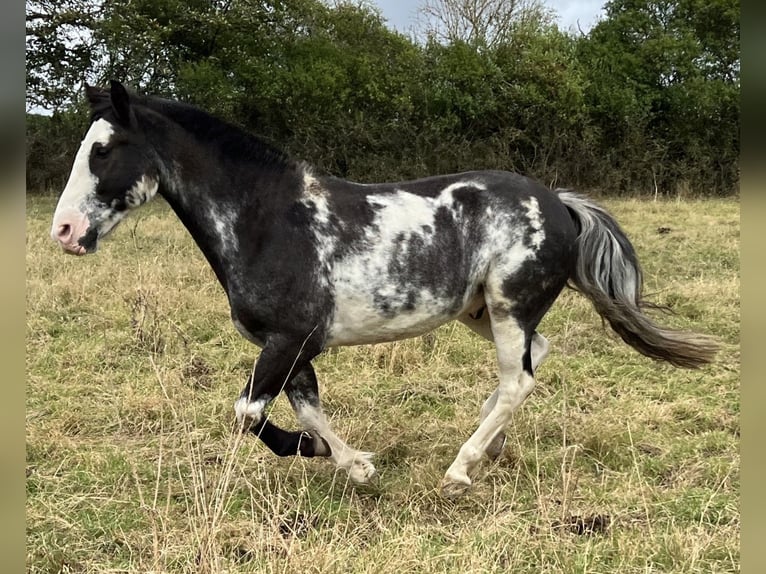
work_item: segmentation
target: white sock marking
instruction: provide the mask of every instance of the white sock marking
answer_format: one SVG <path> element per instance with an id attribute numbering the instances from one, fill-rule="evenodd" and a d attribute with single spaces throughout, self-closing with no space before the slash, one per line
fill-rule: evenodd
<path id="1" fill-rule="evenodd" d="M 330 459 L 339 467 L 346 470 L 353 481 L 360 483 L 366 483 L 375 476 L 376 472 L 375 468 L 371 461 L 373 454 L 368 452 L 358 451 L 350 447 L 333 432 L 326 417 L 321 408 L 304 403 L 296 405 L 296 414 L 300 422 L 307 430 L 315 432 L 326 442 L 331 451 Z"/>

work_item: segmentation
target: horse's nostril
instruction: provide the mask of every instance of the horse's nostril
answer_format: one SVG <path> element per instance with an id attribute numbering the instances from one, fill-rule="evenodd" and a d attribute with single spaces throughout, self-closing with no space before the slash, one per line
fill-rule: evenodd
<path id="1" fill-rule="evenodd" d="M 59 226 L 58 233 L 57 235 L 59 239 L 63 240 L 67 238 L 71 235 L 71 226 L 68 224 L 63 224 Z"/>

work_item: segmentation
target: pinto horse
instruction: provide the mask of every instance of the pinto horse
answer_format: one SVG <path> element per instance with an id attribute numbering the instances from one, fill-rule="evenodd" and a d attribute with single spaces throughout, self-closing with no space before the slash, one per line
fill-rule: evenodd
<path id="1" fill-rule="evenodd" d="M 711 337 L 659 327 L 642 310 L 651 305 L 642 298 L 642 272 L 633 247 L 613 216 L 588 198 L 563 189 L 553 191 L 522 175 L 500 171 L 475 171 L 393 183 L 362 184 L 320 174 L 260 139 L 189 104 L 131 92 L 114 80 L 109 89 L 85 86 L 93 117 L 53 217 L 51 236 L 66 252 L 78 255 L 91 254 L 123 218 L 159 193 L 164 197 L 193 237 L 227 295 L 235 328 L 262 351 L 234 409 L 241 428 L 257 435 L 277 455 L 327 456 L 360 484 L 376 475 L 370 453 L 353 450 L 333 432 L 321 407 L 312 360 L 327 347 L 385 342 L 418 336 L 455 319 L 495 344 L 500 383 L 481 408 L 479 425 L 460 449 L 440 485 L 445 496 L 459 496 L 471 485 L 469 474 L 485 454 L 495 458 L 504 446 L 506 424 L 535 386 L 534 371 L 549 351 L 548 341 L 535 329 L 566 284 L 583 293 L 624 341 L 646 356 L 691 369 L 711 361 L 717 346 Z M 264 410 L 284 390 L 303 430 L 288 432 L 269 422 Z"/>

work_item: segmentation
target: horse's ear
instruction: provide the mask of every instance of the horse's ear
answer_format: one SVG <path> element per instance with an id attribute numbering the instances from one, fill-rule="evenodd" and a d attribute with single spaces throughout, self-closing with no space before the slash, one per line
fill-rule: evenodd
<path id="1" fill-rule="evenodd" d="M 88 101 L 92 107 L 103 101 L 109 97 L 109 93 L 105 90 L 101 88 L 94 86 L 89 85 L 85 82 L 85 94 Z"/>
<path id="2" fill-rule="evenodd" d="M 130 124 L 130 98 L 128 93 L 124 86 L 119 82 L 115 80 L 110 80 L 110 96 L 113 109 L 117 118 L 122 124 L 126 126 Z"/>

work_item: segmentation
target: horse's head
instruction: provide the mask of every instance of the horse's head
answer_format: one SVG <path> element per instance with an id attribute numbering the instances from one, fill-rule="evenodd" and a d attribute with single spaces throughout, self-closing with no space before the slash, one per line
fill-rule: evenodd
<path id="1" fill-rule="evenodd" d="M 91 124 L 76 155 L 68 181 L 58 203 L 53 220 L 51 235 L 67 252 L 79 255 L 95 252 L 100 239 L 104 237 L 133 209 L 148 201 L 156 194 L 159 183 L 157 163 L 136 123 L 135 111 L 131 107 L 130 96 L 122 84 L 112 80 L 110 91 L 88 86 L 85 91 L 92 110 Z"/>

